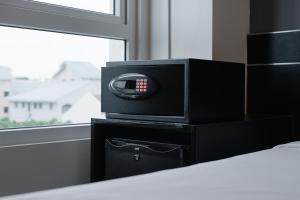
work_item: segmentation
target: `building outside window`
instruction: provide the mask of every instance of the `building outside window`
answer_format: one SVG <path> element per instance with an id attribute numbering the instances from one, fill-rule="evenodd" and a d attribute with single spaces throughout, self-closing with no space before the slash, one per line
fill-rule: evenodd
<path id="1" fill-rule="evenodd" d="M 3 95 L 0 99 L 0 107 L 3 111 L 0 115 L 0 120 L 10 123 L 9 128 L 22 127 L 24 123 L 30 121 L 32 126 L 39 125 L 51 125 L 89 123 L 92 117 L 102 118 L 100 98 L 101 68 L 109 61 L 123 61 L 130 53 L 129 49 L 131 39 L 130 28 L 127 22 L 126 9 L 129 3 L 125 0 L 90 0 L 86 1 L 76 0 L 39 0 L 35 1 L 17 0 L 0 0 L 0 44 L 1 48 L 0 73 L 0 91 Z"/>

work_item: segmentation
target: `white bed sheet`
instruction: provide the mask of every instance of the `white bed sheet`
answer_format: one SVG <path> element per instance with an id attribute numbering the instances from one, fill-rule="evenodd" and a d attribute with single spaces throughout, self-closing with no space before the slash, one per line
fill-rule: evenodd
<path id="1" fill-rule="evenodd" d="M 300 199 L 300 142 L 295 142 L 284 145 L 281 145 L 269 150 L 244 155 L 222 160 L 195 165 L 188 167 L 159 172 L 127 178 L 59 189 L 0 198 L 0 200 L 83 200 L 190 200 L 188 199 L 205 200 L 296 200 Z"/>

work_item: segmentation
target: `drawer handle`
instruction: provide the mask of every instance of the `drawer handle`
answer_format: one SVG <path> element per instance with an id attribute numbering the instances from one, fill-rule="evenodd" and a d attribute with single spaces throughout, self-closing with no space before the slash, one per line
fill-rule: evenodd
<path id="1" fill-rule="evenodd" d="M 134 154 L 134 159 L 137 161 L 141 160 L 140 159 L 140 155 L 138 154 Z"/>
<path id="2" fill-rule="evenodd" d="M 149 150 L 153 152 L 160 153 L 167 153 L 177 150 L 182 148 L 179 146 L 174 147 L 170 147 L 164 150 L 156 150 L 155 148 L 151 147 L 150 147 L 147 145 L 136 144 L 132 143 L 128 143 L 119 145 L 120 144 L 114 144 L 113 141 L 107 140 L 106 141 L 107 143 L 112 146 L 116 148 L 121 148 L 134 146 L 134 150 L 138 151 L 139 150 L 141 149 L 139 148 L 144 148 Z"/>

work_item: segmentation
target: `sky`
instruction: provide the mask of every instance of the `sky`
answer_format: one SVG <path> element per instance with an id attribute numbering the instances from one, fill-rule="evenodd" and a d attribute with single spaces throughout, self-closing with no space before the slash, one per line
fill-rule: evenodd
<path id="1" fill-rule="evenodd" d="M 87 10 L 99 12 L 108 13 L 112 14 L 113 8 L 112 10 L 113 0 L 34 0 L 36 1 L 46 3 L 54 4 L 59 5 L 76 8 L 79 8 Z"/>
<path id="2" fill-rule="evenodd" d="M 89 62 L 100 68 L 102 66 L 109 60 L 109 39 L 74 35 L 33 30 L 0 26 L 0 66 L 10 67 L 14 77 L 27 77 L 31 79 L 47 79 L 52 77 L 59 68 L 60 64 L 64 61 L 84 61 Z M 108 8 L 109 0 L 39 0 L 42 2 L 54 3 L 56 2 L 65 5 L 70 5 L 65 3 L 75 2 L 77 6 L 80 6 L 80 2 L 93 7 L 102 6 Z M 121 45 L 125 44 L 121 41 L 117 41 Z"/>

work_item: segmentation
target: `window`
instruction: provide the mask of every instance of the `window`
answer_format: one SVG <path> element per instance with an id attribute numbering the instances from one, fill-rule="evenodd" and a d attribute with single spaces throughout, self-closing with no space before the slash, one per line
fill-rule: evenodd
<path id="1" fill-rule="evenodd" d="M 9 107 L 4 107 L 4 113 L 6 113 L 6 115 L 9 111 Z"/>
<path id="2" fill-rule="evenodd" d="M 9 96 L 9 92 L 8 91 L 4 91 L 3 97 L 4 96 L 5 97 Z"/>
<path id="3" fill-rule="evenodd" d="M 64 113 L 68 111 L 72 106 L 73 105 L 67 104 L 65 105 L 63 105 L 62 108 L 62 113 Z"/>
<path id="4" fill-rule="evenodd" d="M 7 106 L 3 108 L 8 115 L 0 116 L 0 120 L 8 117 L 10 121 L 10 127 L 21 127 L 25 124 L 31 124 L 29 126 L 83 123 L 89 123 L 91 117 L 102 117 L 100 110 L 100 90 L 101 76 L 100 67 L 105 66 L 106 61 L 122 61 L 128 57 L 133 58 L 134 52 L 132 45 L 134 39 L 131 33 L 133 29 L 128 22 L 132 12 L 127 12 L 126 8 L 135 10 L 130 1 L 122 0 L 88 0 L 84 1 L 78 0 L 0 0 L 0 51 L 1 55 L 0 66 L 6 66 L 9 79 L 1 86 L 9 88 L 9 97 L 0 99 Z M 18 109 L 19 102 L 23 109 Z"/>
<path id="5" fill-rule="evenodd" d="M 114 0 L 71 0 L 37 0 L 37 1 L 45 3 L 54 4 L 68 7 L 72 8 L 76 8 L 85 10 L 97 12 L 110 14 L 114 14 Z"/>

